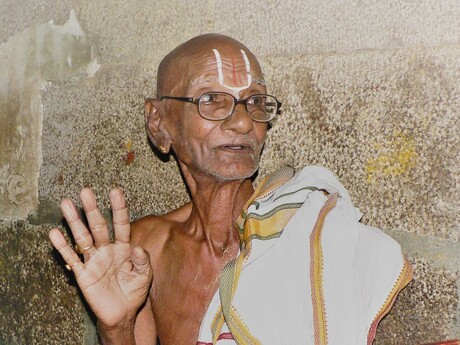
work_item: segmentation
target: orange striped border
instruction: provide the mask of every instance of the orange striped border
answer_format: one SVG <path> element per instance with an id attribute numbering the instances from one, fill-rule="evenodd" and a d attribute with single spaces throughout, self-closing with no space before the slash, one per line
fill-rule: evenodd
<path id="1" fill-rule="evenodd" d="M 338 196 L 338 193 L 334 193 L 329 195 L 327 200 L 321 209 L 310 237 L 310 274 L 311 294 L 313 309 L 314 333 L 315 345 L 326 345 L 328 341 L 327 334 L 327 326 L 325 306 L 323 290 L 323 257 L 321 241 L 321 236 L 326 216 L 336 205 Z"/>
<path id="2" fill-rule="evenodd" d="M 372 323 L 368 333 L 367 344 L 372 345 L 374 339 L 376 334 L 377 327 L 382 318 L 389 312 L 393 305 L 399 292 L 411 281 L 412 277 L 412 267 L 408 261 L 404 256 L 404 262 L 403 267 L 390 293 L 387 297 L 384 303 L 377 314 Z"/>

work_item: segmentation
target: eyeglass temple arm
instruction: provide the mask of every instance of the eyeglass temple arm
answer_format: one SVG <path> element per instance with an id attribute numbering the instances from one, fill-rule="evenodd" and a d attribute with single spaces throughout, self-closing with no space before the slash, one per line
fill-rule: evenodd
<path id="1" fill-rule="evenodd" d="M 163 96 L 159 99 L 161 100 L 166 99 L 170 99 L 182 101 L 187 102 L 194 103 L 194 104 L 198 103 L 199 99 L 195 99 L 190 97 L 181 97 L 167 96 Z"/>

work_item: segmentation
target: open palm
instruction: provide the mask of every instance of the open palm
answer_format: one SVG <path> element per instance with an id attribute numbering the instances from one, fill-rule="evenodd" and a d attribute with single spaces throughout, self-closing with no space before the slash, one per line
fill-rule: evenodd
<path id="1" fill-rule="evenodd" d="M 113 189 L 110 194 L 113 216 L 113 224 L 115 235 L 115 242 L 110 241 L 107 224 L 97 206 L 96 199 L 92 191 L 88 189 L 83 189 L 80 196 L 89 226 L 89 231 L 80 218 L 74 204 L 68 199 L 62 200 L 61 209 L 70 227 L 78 249 L 83 254 L 84 262 L 83 262 L 58 229 L 52 229 L 49 235 L 52 242 L 75 275 L 78 284 L 86 300 L 98 319 L 98 322 L 107 327 L 114 327 L 128 320 L 134 320 L 137 311 L 145 301 L 151 285 L 153 275 L 148 253 L 140 247 L 132 247 L 130 243 L 130 229 L 128 213 L 123 194 L 120 189 Z"/>

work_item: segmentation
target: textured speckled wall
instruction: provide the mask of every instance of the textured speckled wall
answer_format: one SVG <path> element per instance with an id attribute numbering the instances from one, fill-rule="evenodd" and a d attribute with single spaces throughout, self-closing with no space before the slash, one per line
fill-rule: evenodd
<path id="1" fill-rule="evenodd" d="M 272 125 L 263 155 L 260 176 L 288 163 L 298 168 L 308 164 L 326 165 L 338 175 L 365 216 L 364 222 L 377 226 L 398 240 L 415 268 L 414 281 L 402 292 L 394 308 L 379 328 L 376 344 L 417 344 L 460 337 L 459 289 L 460 253 L 459 237 L 460 205 L 460 5 L 458 0 L 407 1 L 403 0 L 334 0 L 319 2 L 311 0 L 270 1 L 189 1 L 172 0 L 102 1 L 0 0 L 0 250 L 0 344 L 96 344 L 94 328 L 71 278 L 49 245 L 46 234 L 51 226 L 62 223 L 58 203 L 64 195 L 75 199 L 82 186 L 93 186 L 104 209 L 108 209 L 107 191 L 114 185 L 122 186 L 128 196 L 133 219 L 149 213 L 164 213 L 188 200 L 175 161 L 163 162 L 152 152 L 143 128 L 143 99 L 155 93 L 155 70 L 160 59 L 176 45 L 202 32 L 220 32 L 241 40 L 259 56 L 272 92 L 283 101 L 284 114 Z"/>

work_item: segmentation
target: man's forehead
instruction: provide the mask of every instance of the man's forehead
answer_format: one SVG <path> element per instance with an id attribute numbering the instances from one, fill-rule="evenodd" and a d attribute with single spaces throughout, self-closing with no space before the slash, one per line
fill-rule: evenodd
<path id="1" fill-rule="evenodd" d="M 207 49 L 187 57 L 189 61 L 185 61 L 190 79 L 188 85 L 193 86 L 200 84 L 212 83 L 217 81 L 220 85 L 235 94 L 242 90 L 248 88 L 253 82 L 264 87 L 265 87 L 265 81 L 257 61 L 253 55 L 241 47 L 232 47 L 232 50 L 227 47 L 207 47 Z"/>
<path id="2" fill-rule="evenodd" d="M 210 82 L 220 83 L 224 88 L 228 86 L 237 88 L 248 85 L 249 78 L 254 83 L 265 87 L 264 77 L 259 64 L 252 52 L 241 43 L 229 37 L 217 34 L 205 34 L 191 39 L 171 51 L 161 62 L 158 71 L 158 80 L 157 95 L 187 92 L 192 85 Z M 237 90 L 227 90 L 235 95 Z"/>
<path id="3" fill-rule="evenodd" d="M 215 82 L 215 78 L 212 78 L 207 75 L 201 75 L 192 79 L 189 84 L 191 86 L 209 84 Z M 252 78 L 252 82 L 263 87 L 266 87 L 266 83 L 264 79 L 262 78 Z"/>

